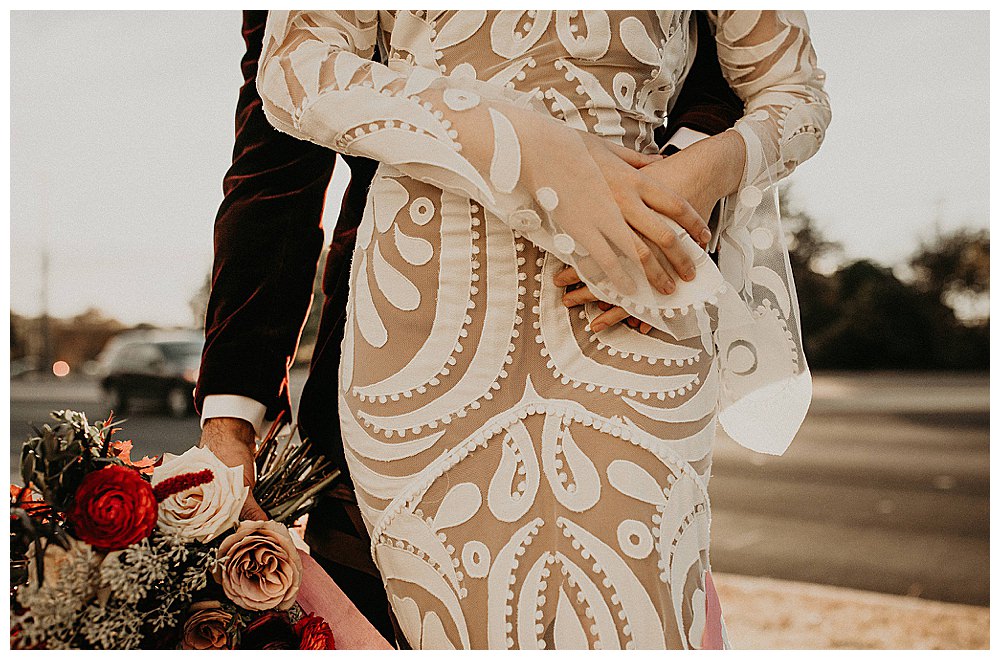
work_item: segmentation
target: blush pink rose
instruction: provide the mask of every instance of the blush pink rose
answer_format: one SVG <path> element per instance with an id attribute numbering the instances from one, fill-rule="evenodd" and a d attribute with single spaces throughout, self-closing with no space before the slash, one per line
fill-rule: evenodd
<path id="1" fill-rule="evenodd" d="M 301 583 L 302 567 L 300 559 L 287 527 L 274 521 L 254 521 L 248 520 L 240 523 L 235 532 L 223 540 L 217 552 L 222 564 L 214 573 L 214 578 L 222 587 L 225 594 L 238 606 L 248 610 L 259 611 L 274 609 L 287 610 L 294 604 Z"/>

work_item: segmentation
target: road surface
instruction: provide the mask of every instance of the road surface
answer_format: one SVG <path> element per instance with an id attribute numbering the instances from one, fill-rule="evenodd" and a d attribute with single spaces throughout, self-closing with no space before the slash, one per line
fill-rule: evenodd
<path id="1" fill-rule="evenodd" d="M 988 376 L 944 376 L 928 374 L 817 374 L 813 406 L 796 440 L 782 458 L 755 454 L 729 441 L 718 440 L 710 486 L 713 510 L 712 566 L 718 572 L 788 579 L 977 605 L 989 605 L 989 441 Z M 28 422 L 45 423 L 49 409 L 60 407 L 83 409 L 93 419 L 103 416 L 94 384 L 85 382 L 26 383 L 11 381 L 11 476 L 16 478 L 18 450 L 29 429 Z M 174 420 L 151 413 L 131 414 L 120 437 L 135 439 L 137 453 L 180 452 L 198 441 L 199 425 L 196 419 Z M 293 372 L 293 394 L 300 392 L 304 372 Z"/>

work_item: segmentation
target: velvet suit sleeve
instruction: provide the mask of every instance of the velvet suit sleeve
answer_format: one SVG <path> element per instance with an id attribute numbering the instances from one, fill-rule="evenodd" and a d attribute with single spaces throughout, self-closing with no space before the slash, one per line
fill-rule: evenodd
<path id="1" fill-rule="evenodd" d="M 231 394 L 249 397 L 266 405 L 268 418 L 290 407 L 287 385 L 287 375 L 311 301 L 313 283 L 323 240 L 321 220 L 326 190 L 332 174 L 336 156 L 335 152 L 276 131 L 265 118 L 255 83 L 267 11 L 244 11 L 243 34 L 247 49 L 242 62 L 243 80 L 236 113 L 236 133 L 232 164 L 224 178 L 224 198 L 215 220 L 212 284 L 206 319 L 206 341 L 194 398 L 199 415 L 206 395 Z"/>
<path id="2" fill-rule="evenodd" d="M 683 127 L 709 135 L 715 135 L 733 126 L 744 114 L 743 103 L 729 85 L 722 73 L 718 58 L 716 42 L 705 12 L 700 10 L 694 12 L 697 32 L 697 47 L 693 63 L 671 111 L 667 124 L 655 131 L 656 143 L 662 147 L 676 131 Z"/>

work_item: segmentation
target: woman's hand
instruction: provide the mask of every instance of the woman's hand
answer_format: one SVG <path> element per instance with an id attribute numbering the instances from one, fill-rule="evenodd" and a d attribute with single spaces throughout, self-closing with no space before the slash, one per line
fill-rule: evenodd
<path id="1" fill-rule="evenodd" d="M 641 164 L 636 161 L 636 166 L 659 187 L 681 196 L 703 218 L 708 218 L 718 201 L 736 190 L 742 177 L 745 157 L 745 148 L 741 137 L 734 131 L 727 131 L 719 135 L 704 139 L 669 157 Z M 622 321 L 646 335 L 652 327 L 631 316 L 623 309 L 597 299 L 585 284 L 566 293 L 563 298 L 564 305 L 572 307 L 591 302 L 597 302 L 603 313 L 592 321 L 591 330 L 596 332 Z M 555 275 L 554 284 L 566 287 L 581 283 L 579 276 L 571 266 Z M 685 227 L 703 248 L 710 237 L 702 234 L 699 225 Z"/>
<path id="2" fill-rule="evenodd" d="M 680 245 L 679 232 L 685 231 L 704 248 L 711 236 L 704 215 L 700 214 L 677 189 L 661 177 L 651 176 L 653 169 L 669 159 L 658 156 L 643 155 L 592 134 L 584 134 L 584 140 L 591 156 L 600 169 L 625 220 L 637 235 L 636 248 L 648 276 L 662 293 L 669 294 L 676 288 L 674 276 L 690 282 L 696 275 L 693 261 Z"/>
<path id="3" fill-rule="evenodd" d="M 623 295 L 636 293 L 635 283 L 623 263 L 632 263 L 639 267 L 652 287 L 663 295 L 676 290 L 675 277 L 690 280 L 695 277 L 693 262 L 678 240 L 678 232 L 688 231 L 705 240 L 709 235 L 706 223 L 682 197 L 643 173 L 642 168 L 661 160 L 660 155 L 644 155 L 568 126 L 534 111 L 514 113 L 520 142 L 520 167 L 525 184 L 537 193 L 547 188 L 554 203 L 548 210 L 553 221 L 561 232 L 568 234 Z"/>
<path id="4" fill-rule="evenodd" d="M 737 191 L 743 175 L 745 159 L 745 148 L 742 137 L 735 131 L 725 131 L 717 135 L 703 139 L 668 157 L 643 166 L 641 172 L 652 180 L 654 185 L 671 189 L 682 197 L 704 218 L 708 218 L 719 200 Z"/>

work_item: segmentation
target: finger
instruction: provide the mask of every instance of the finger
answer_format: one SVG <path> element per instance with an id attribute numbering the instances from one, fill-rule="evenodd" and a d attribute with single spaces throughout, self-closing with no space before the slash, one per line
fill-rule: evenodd
<path id="1" fill-rule="evenodd" d="M 644 154 L 620 145 L 608 142 L 607 146 L 613 153 L 626 162 L 636 168 L 641 168 L 649 164 L 662 160 L 664 156 L 661 154 Z"/>
<path id="2" fill-rule="evenodd" d="M 675 281 L 665 269 L 655 255 L 653 251 L 640 236 L 633 234 L 633 239 L 635 247 L 647 278 L 652 285 L 661 293 L 668 295 L 676 289 Z"/>
<path id="3" fill-rule="evenodd" d="M 240 519 L 245 520 L 265 521 L 268 520 L 268 516 L 256 501 L 251 492 L 248 494 L 240 514 Z"/>
<path id="4" fill-rule="evenodd" d="M 553 281 L 557 286 L 569 286 L 581 282 L 581 280 L 574 267 L 568 266 L 560 271 L 554 276 Z"/>
<path id="5" fill-rule="evenodd" d="M 641 238 L 650 248 L 664 270 L 673 278 L 675 283 L 677 282 L 678 276 L 668 258 L 661 248 L 644 235 L 638 234 Z"/>
<path id="6" fill-rule="evenodd" d="M 652 327 L 649 323 L 641 322 L 639 326 L 639 331 L 643 334 L 647 334 L 651 331 Z"/>
<path id="7" fill-rule="evenodd" d="M 597 305 L 602 311 L 606 311 L 615 306 L 613 304 L 603 301 L 599 301 L 598 300 Z"/>
<path id="8" fill-rule="evenodd" d="M 619 251 L 620 256 L 615 254 L 608 245 L 608 249 L 612 254 L 611 258 L 615 265 L 615 270 L 632 280 L 628 273 L 622 266 L 622 261 L 642 265 L 642 260 L 635 241 L 636 236 L 627 221 L 623 221 L 620 225 L 616 223 L 602 228 L 605 239 Z M 621 292 L 626 295 L 631 295 L 635 293 L 635 287 L 634 282 L 632 288 L 627 291 L 623 289 Z M 618 216 L 624 219 L 620 212 Z"/>
<path id="9" fill-rule="evenodd" d="M 568 292 L 562 298 L 563 304 L 567 307 L 573 307 L 587 303 L 597 301 L 597 299 L 586 285 Z"/>
<path id="10" fill-rule="evenodd" d="M 591 234 L 587 239 L 581 241 L 601 270 L 610 280 L 612 285 L 625 295 L 633 295 L 636 291 L 636 284 L 628 273 L 621 267 L 621 260 L 611 247 L 604 236 L 595 237 Z M 635 248 L 630 244 L 631 249 L 626 252 L 626 259 L 631 254 L 634 261 L 638 261 L 638 255 L 635 255 Z M 627 224 L 622 221 L 620 230 L 627 234 L 632 234 Z"/>
<path id="11" fill-rule="evenodd" d="M 638 328 L 639 324 L 640 324 L 640 320 L 634 317 L 630 316 L 625 321 L 628 326 L 632 328 Z"/>
<path id="12" fill-rule="evenodd" d="M 640 194 L 643 200 L 649 207 L 663 215 L 669 217 L 682 227 L 698 244 L 707 244 L 711 237 L 711 233 L 706 222 L 686 199 L 672 190 L 661 185 L 654 184 L 645 177 L 640 187 Z"/>
<path id="13" fill-rule="evenodd" d="M 590 323 L 591 332 L 598 332 L 603 330 L 610 326 L 620 322 L 630 316 L 629 312 L 622 308 L 616 306 L 598 316 Z"/>
<path id="14" fill-rule="evenodd" d="M 695 268 L 693 260 L 684 249 L 680 237 L 676 233 L 669 219 L 658 214 L 647 207 L 643 209 L 631 209 L 628 215 L 627 220 L 634 229 L 645 237 L 661 250 L 666 257 L 674 271 L 679 274 L 681 278 L 688 281 L 693 279 L 695 275 Z"/>

